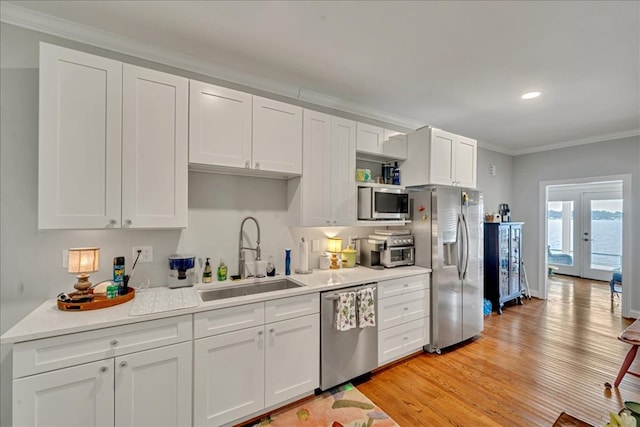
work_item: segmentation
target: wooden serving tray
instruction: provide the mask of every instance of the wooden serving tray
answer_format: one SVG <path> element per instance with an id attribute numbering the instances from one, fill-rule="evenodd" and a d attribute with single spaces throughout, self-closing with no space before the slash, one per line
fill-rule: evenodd
<path id="1" fill-rule="evenodd" d="M 128 293 L 124 295 L 119 295 L 114 298 L 108 298 L 104 295 L 93 295 L 93 301 L 89 302 L 80 303 L 57 301 L 58 309 L 65 311 L 83 311 L 99 309 L 113 306 L 132 300 L 135 295 L 135 291 L 133 287 L 128 287 Z M 70 298 L 74 296 L 76 292 L 69 294 Z"/>

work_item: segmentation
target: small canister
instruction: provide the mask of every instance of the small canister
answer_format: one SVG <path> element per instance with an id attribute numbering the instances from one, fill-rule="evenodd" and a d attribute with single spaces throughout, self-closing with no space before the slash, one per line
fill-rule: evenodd
<path id="1" fill-rule="evenodd" d="M 319 260 L 319 266 L 320 270 L 328 270 L 330 267 L 330 258 L 329 254 L 325 253 L 324 253 L 320 255 Z"/>

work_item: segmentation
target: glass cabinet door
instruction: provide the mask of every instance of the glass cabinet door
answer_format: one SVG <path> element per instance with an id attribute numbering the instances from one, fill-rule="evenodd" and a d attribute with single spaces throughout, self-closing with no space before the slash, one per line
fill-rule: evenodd
<path id="1" fill-rule="evenodd" d="M 500 295 L 505 296 L 510 294 L 509 283 L 510 269 L 509 264 L 510 252 L 510 248 L 509 227 L 500 226 L 499 229 L 499 283 Z"/>

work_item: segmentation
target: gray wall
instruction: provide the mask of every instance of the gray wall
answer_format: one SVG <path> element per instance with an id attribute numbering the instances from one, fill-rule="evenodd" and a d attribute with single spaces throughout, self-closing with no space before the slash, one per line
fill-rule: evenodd
<path id="1" fill-rule="evenodd" d="M 498 204 L 506 203 L 511 206 L 512 194 L 513 159 L 512 156 L 481 148 L 479 148 L 478 153 L 477 176 L 477 188 L 483 192 L 484 202 L 484 209 L 486 213 L 498 213 Z M 496 175 L 492 177 L 489 172 L 490 165 L 495 165 Z M 517 218 L 512 218 L 513 221 L 517 221 Z"/>
<path id="2" fill-rule="evenodd" d="M 633 276 L 625 281 L 625 296 L 630 297 L 631 314 L 640 315 L 640 265 L 637 261 L 640 257 L 640 137 L 634 137 L 524 155 L 516 156 L 513 163 L 513 192 L 512 219 L 525 222 L 523 233 L 523 257 L 526 261 L 528 282 L 533 293 L 537 294 L 541 289 L 541 281 L 545 278 L 540 269 L 539 248 L 540 224 L 539 187 L 541 182 L 547 181 L 631 174 L 631 199 L 625 207 L 625 215 L 631 215 L 631 236 L 624 236 L 631 239 L 631 253 L 625 253 L 624 262 L 631 264 Z"/>

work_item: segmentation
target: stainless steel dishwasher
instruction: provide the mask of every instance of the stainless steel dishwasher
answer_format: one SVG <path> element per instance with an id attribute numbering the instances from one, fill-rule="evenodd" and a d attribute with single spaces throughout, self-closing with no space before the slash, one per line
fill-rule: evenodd
<path id="1" fill-rule="evenodd" d="M 373 288 L 375 313 L 377 317 L 377 283 L 369 283 L 368 284 L 345 288 L 321 293 L 321 374 L 320 389 L 325 390 L 372 371 L 378 366 L 378 323 L 376 318 L 376 326 L 362 328 L 358 327 L 343 331 L 337 330 L 335 320 L 336 305 L 340 294 L 344 292 L 351 292 L 366 288 Z"/>

